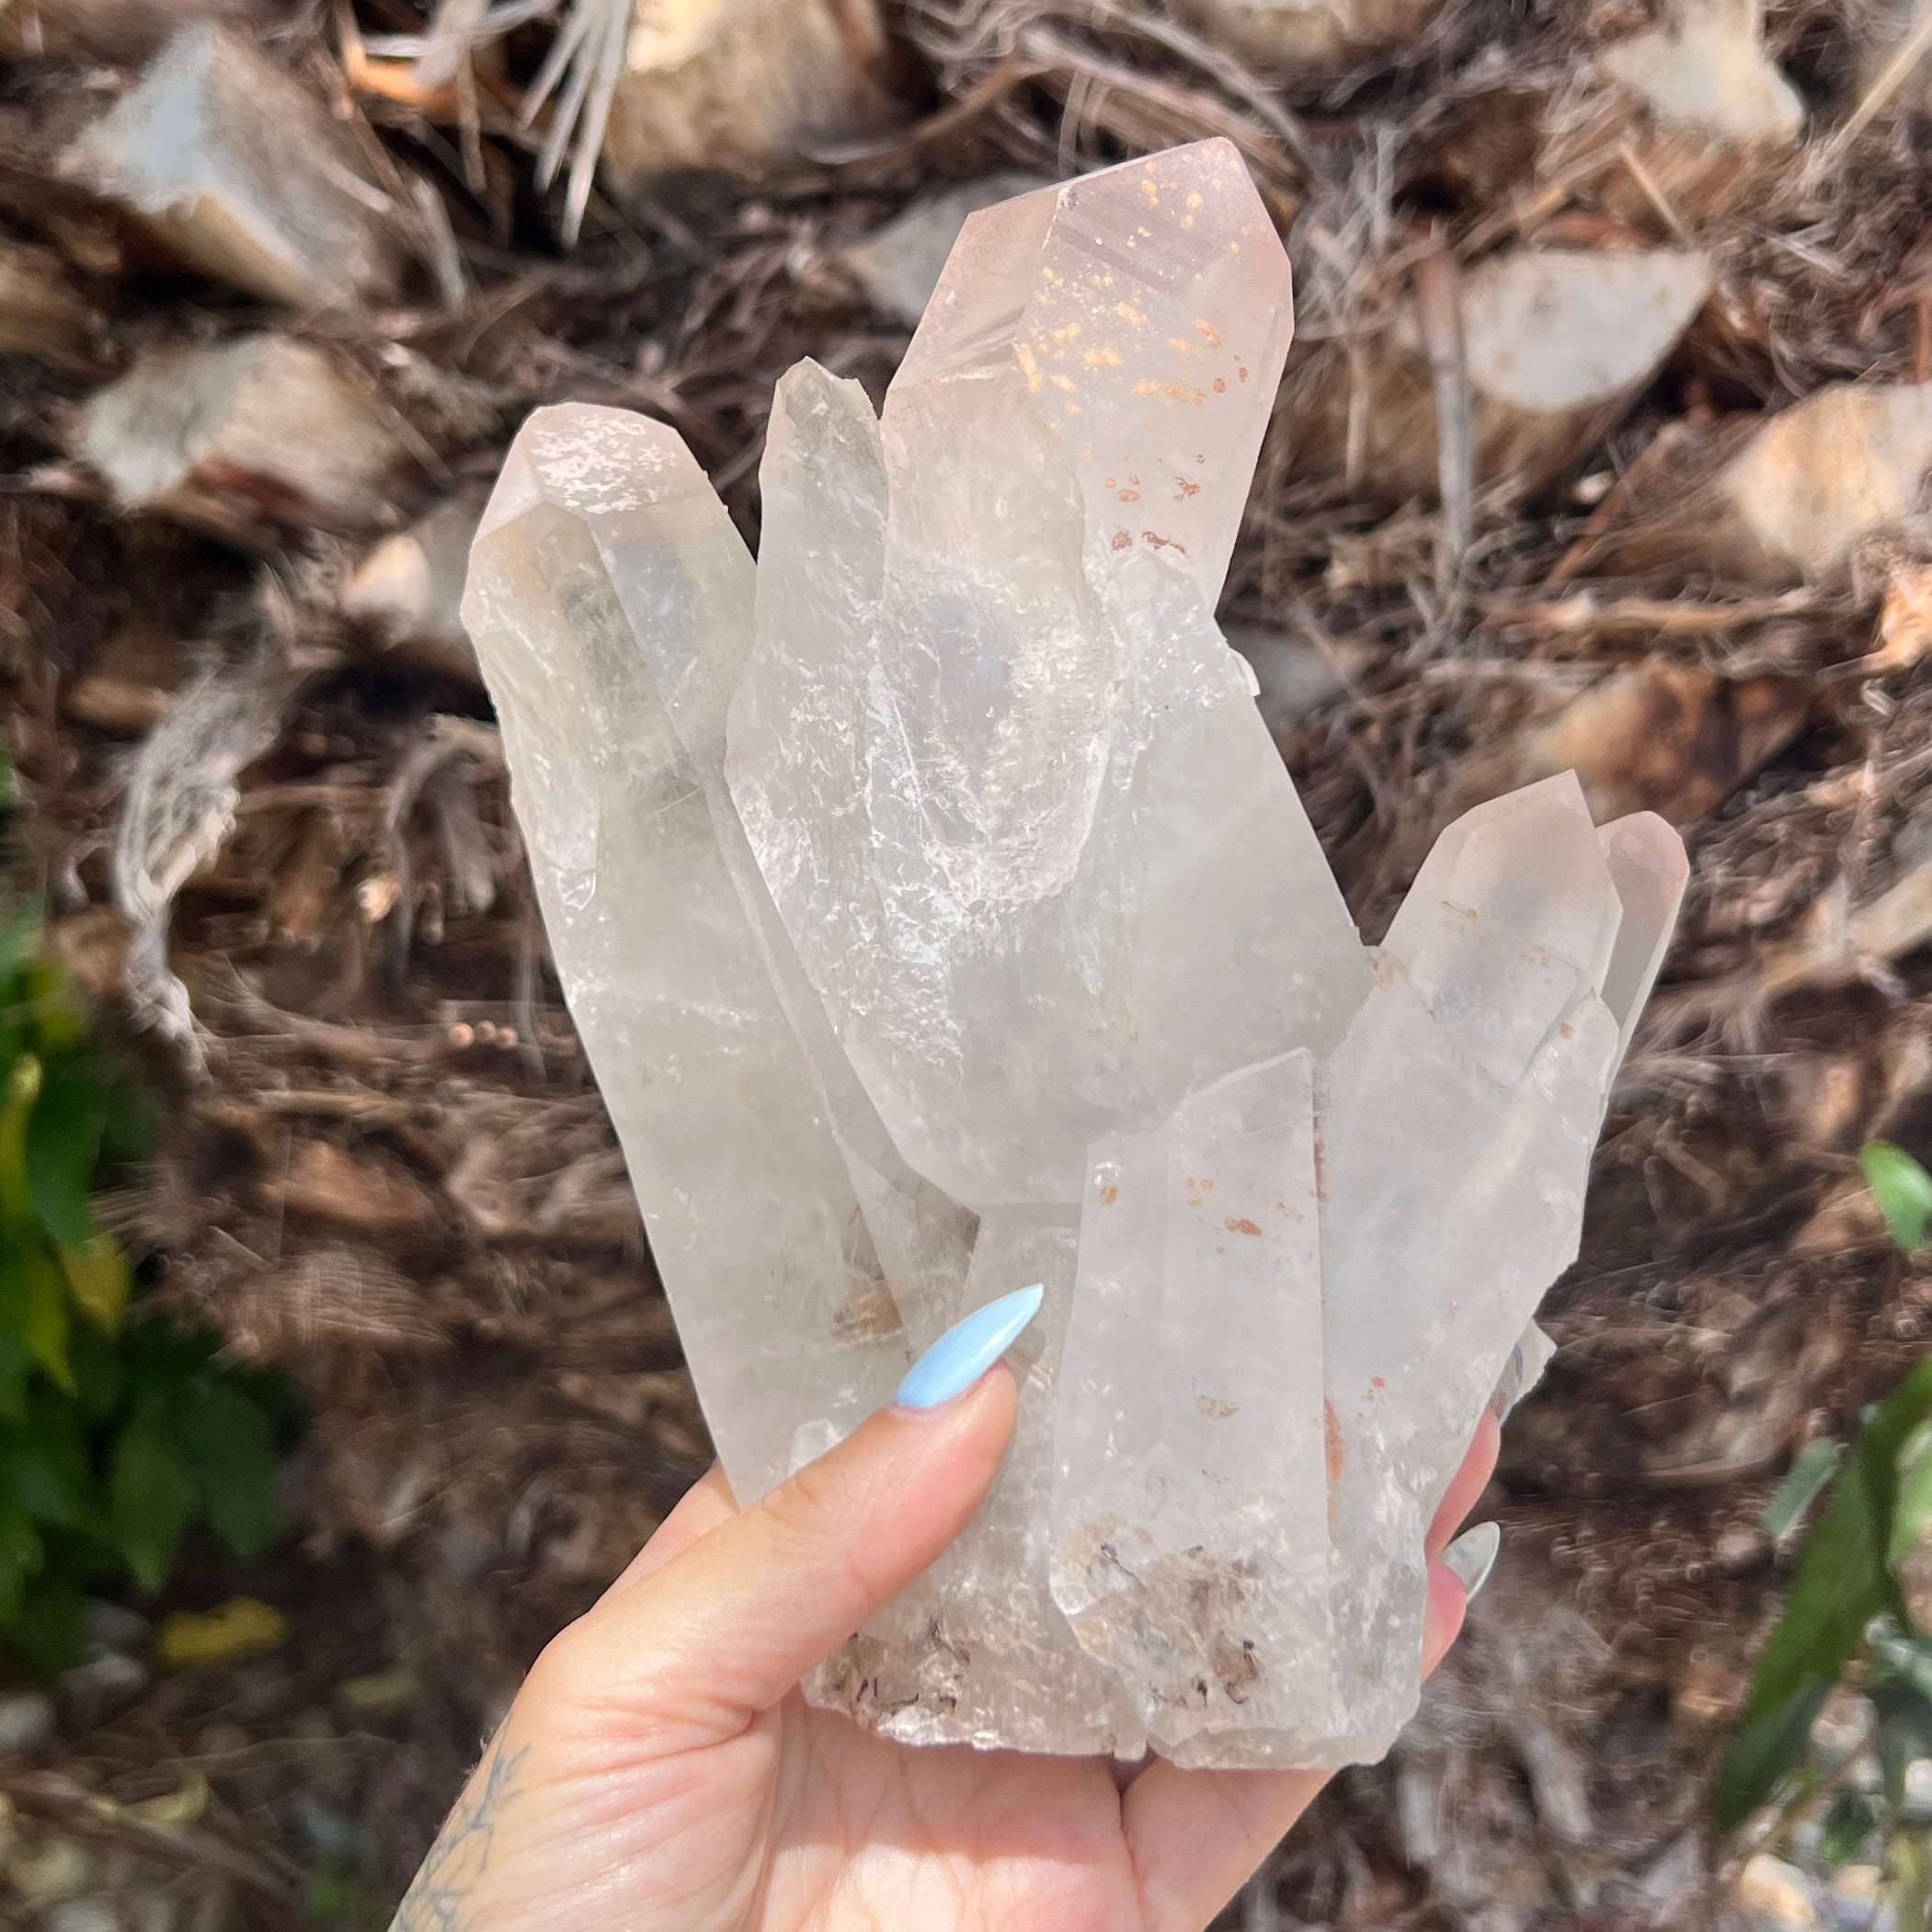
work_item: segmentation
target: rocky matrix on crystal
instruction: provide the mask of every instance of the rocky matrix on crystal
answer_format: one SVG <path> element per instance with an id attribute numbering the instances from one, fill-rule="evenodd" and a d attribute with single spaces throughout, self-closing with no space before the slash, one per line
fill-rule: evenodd
<path id="1" fill-rule="evenodd" d="M 951 1550 L 807 1685 L 808 1696 L 899 1738 L 1240 1765 L 1332 1764 L 1380 1754 L 1414 1703 L 1424 1585 L 1422 1531 L 1519 1339 L 1547 1286 L 1574 1252 L 1588 1161 L 1613 1075 L 1663 955 L 1685 879 L 1681 845 L 1652 817 L 1596 829 L 1568 776 L 1482 806 L 1445 833 L 1378 955 L 1363 948 L 1214 612 L 1288 342 L 1286 258 L 1235 151 L 1206 142 L 971 215 L 878 417 L 857 386 L 805 362 L 781 383 L 769 426 L 757 573 L 716 498 L 669 429 L 606 409 L 542 411 L 521 432 L 479 533 L 464 611 L 495 697 L 558 966 L 620 1132 L 709 1420 L 739 1497 L 757 1494 L 882 1401 L 907 1358 L 969 1308 L 1037 1280 L 1046 1303 L 1014 1357 L 1023 1386 L 1017 1434 L 992 1495 Z"/>

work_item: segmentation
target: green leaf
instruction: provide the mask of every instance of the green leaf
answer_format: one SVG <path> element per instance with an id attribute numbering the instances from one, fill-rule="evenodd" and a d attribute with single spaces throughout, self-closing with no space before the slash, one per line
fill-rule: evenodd
<path id="1" fill-rule="evenodd" d="M 38 1057 L 29 1054 L 17 1057 L 7 1071 L 4 1092 L 0 1092 L 0 1229 L 22 1235 L 30 1229 L 33 1219 L 32 1195 L 26 1167 L 26 1143 L 29 1121 L 40 1090 L 42 1069 Z"/>
<path id="2" fill-rule="evenodd" d="M 1912 1622 L 1892 1574 L 1892 1549 L 1897 1540 L 1902 1510 L 1902 1464 L 1914 1439 L 1932 1423 L 1932 1357 L 1926 1357 L 1879 1407 L 1857 1441 L 1851 1470 L 1865 1489 L 1870 1521 L 1881 1531 L 1881 1553 L 1886 1608 L 1903 1629 Z M 1903 1541 L 1908 1551 L 1914 1539 L 1910 1535 Z"/>
<path id="3" fill-rule="evenodd" d="M 1902 1448 L 1932 1413 L 1932 1358 L 1926 1360 L 1873 1412 L 1835 1483 L 1830 1509 L 1806 1540 L 1783 1616 L 1760 1657 L 1740 1725 L 1720 1770 L 1713 1799 L 1720 1825 L 1731 1830 L 1765 1799 L 1801 1753 L 1810 1722 L 1846 1662 L 1858 1651 L 1871 1618 L 1891 1613 L 1903 1628 L 1909 1623 L 1889 1561 Z"/>
<path id="4" fill-rule="evenodd" d="M 77 1077 L 61 1078 L 59 1068 L 50 1068 L 27 1123 L 24 1160 L 31 1202 L 41 1224 L 58 1245 L 77 1247 L 87 1241 L 95 1230 L 87 1198 L 100 1150 L 106 1114 L 93 1083 Z"/>
<path id="5" fill-rule="evenodd" d="M 0 1468 L 31 1519 L 43 1526 L 109 1537 L 112 1530 L 96 1503 L 96 1480 L 84 1432 L 74 1403 L 43 1386 L 32 1391 L 25 1430 L 0 1448 Z"/>
<path id="6" fill-rule="evenodd" d="M 72 1394 L 75 1386 L 67 1353 L 71 1321 L 65 1278 L 55 1260 L 43 1250 L 29 1250 L 24 1258 L 27 1289 L 24 1336 L 29 1356 L 61 1388 Z"/>
<path id="7" fill-rule="evenodd" d="M 130 1569 L 145 1590 L 157 1590 L 167 1574 L 178 1541 L 194 1512 L 198 1491 L 192 1475 L 183 1460 L 169 1425 L 166 1401 L 159 1390 L 148 1389 L 142 1394 L 114 1448 L 110 1479 L 111 1509 L 116 1532 Z"/>
<path id="8" fill-rule="evenodd" d="M 119 1328 L 131 1292 L 131 1276 L 123 1250 L 111 1235 L 99 1231 L 81 1245 L 63 1247 L 61 1257 L 72 1299 L 96 1328 L 109 1335 Z"/>
<path id="9" fill-rule="evenodd" d="M 1932 1515 L 1932 1427 L 1921 1426 L 1907 1442 L 1898 1458 L 1895 1498 L 1887 1558 L 1895 1571 L 1915 1549 L 1927 1518 Z"/>
<path id="10" fill-rule="evenodd" d="M 39 1533 L 17 1496 L 0 1489 L 0 1624 L 10 1624 L 18 1617 L 24 1601 L 28 1579 L 40 1568 L 44 1558 L 44 1547 Z"/>
<path id="11" fill-rule="evenodd" d="M 83 1655 L 85 1606 L 79 1579 L 70 1574 L 57 1572 L 38 1574 L 27 1581 L 20 1604 L 6 1632 L 6 1642 L 36 1674 L 48 1678 L 81 1661 Z"/>
<path id="12" fill-rule="evenodd" d="M 39 907 L 28 906 L 18 912 L 0 929 L 0 986 L 4 984 L 36 955 L 40 943 L 41 918 Z"/>
<path id="13" fill-rule="evenodd" d="M 276 1457 L 272 1429 L 261 1408 L 228 1382 L 203 1376 L 185 1389 L 175 1403 L 175 1424 L 200 1492 L 209 1525 L 235 1555 L 246 1560 L 268 1548 L 280 1528 L 280 1515 L 275 1484 Z"/>
<path id="14" fill-rule="evenodd" d="M 30 1011 L 36 1041 L 44 1055 L 65 1054 L 86 1041 L 86 1017 L 59 969 L 48 960 L 38 958 L 29 961 L 20 969 L 19 981 Z"/>
<path id="15" fill-rule="evenodd" d="M 1818 1861 L 1830 1869 L 1855 1859 L 1878 1827 L 1879 1822 L 1869 1800 L 1854 1791 L 1841 1789 L 1835 1795 L 1823 1826 L 1817 1850 Z"/>
<path id="16" fill-rule="evenodd" d="M 1828 1438 L 1819 1437 L 1807 1442 L 1797 1453 L 1784 1480 L 1760 1515 L 1761 1527 L 1773 1538 L 1781 1539 L 1803 1519 L 1837 1469 L 1843 1454 L 1843 1446 Z"/>
<path id="17" fill-rule="evenodd" d="M 74 1376 L 74 1400 L 84 1422 L 96 1428 L 117 1415 L 126 1400 L 130 1377 L 122 1348 L 90 1324 L 75 1325 L 69 1337 L 69 1361 Z M 0 1339 L 5 1339 L 4 1320 L 0 1320 Z"/>
<path id="18" fill-rule="evenodd" d="M 28 1252 L 0 1232 L 0 1422 L 17 1423 L 25 1420 L 27 1385 L 30 1365 L 26 1341 L 29 1293 L 27 1278 Z"/>
<path id="19" fill-rule="evenodd" d="M 1730 1743 L 1712 1788 L 1712 1809 L 1720 1830 L 1735 1830 L 1773 1791 L 1802 1757 L 1812 1727 L 1833 1687 L 1829 1681 L 1804 1685 L 1779 1706 L 1747 1715 Z"/>
<path id="20" fill-rule="evenodd" d="M 1880 1719 L 1876 1746 L 1885 1799 L 1895 1812 L 1904 1804 L 1906 1768 L 1915 1760 L 1932 1758 L 1932 1705 L 1920 1688 L 1881 1684 L 1869 1693 Z"/>
<path id="21" fill-rule="evenodd" d="M 1864 1176 L 1896 1245 L 1907 1254 L 1917 1252 L 1927 1245 L 1927 1223 L 1932 1220 L 1932 1176 L 1916 1159 L 1892 1142 L 1874 1139 L 1860 1149 L 1858 1159 Z"/>

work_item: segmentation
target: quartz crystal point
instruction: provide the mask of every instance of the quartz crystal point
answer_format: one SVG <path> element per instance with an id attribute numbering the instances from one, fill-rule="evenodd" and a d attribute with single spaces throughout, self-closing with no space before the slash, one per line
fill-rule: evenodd
<path id="1" fill-rule="evenodd" d="M 497 709 L 553 954 L 633 1173 L 648 1232 L 727 1477 L 740 1500 L 754 1498 L 789 1472 L 800 1433 L 814 1450 L 889 1398 L 909 1355 L 811 1061 L 789 1017 L 760 927 L 760 886 L 722 779 L 726 702 L 750 636 L 751 563 L 722 505 L 675 432 L 627 412 L 573 406 L 538 412 L 514 444 L 476 536 L 463 612 Z"/>
<path id="2" fill-rule="evenodd" d="M 1261 1045 L 1332 1048 L 1367 988 L 1367 967 L 1326 863 L 1252 703 L 1249 677 L 1211 621 L 1288 341 L 1288 268 L 1280 244 L 1232 147 L 1207 142 L 971 215 L 875 426 L 860 392 L 805 365 L 782 385 L 768 462 L 759 638 L 730 720 L 731 787 L 780 913 L 845 1051 L 911 1166 L 977 1210 L 996 1203 L 1078 1204 L 1092 1138 L 1162 1120 L 1192 1085 L 1247 1064 Z"/>
<path id="3" fill-rule="evenodd" d="M 898 1738 L 1242 1766 L 1332 1764 L 1379 1755 L 1414 1704 L 1424 1589 L 1422 1533 L 1487 1400 L 1539 1372 L 1549 1346 L 1529 1323 L 1541 1293 L 1574 1253 L 1589 1159 L 1614 1073 L 1663 956 L 1685 879 L 1681 844 L 1653 817 L 1595 829 L 1569 775 L 1483 806 L 1445 832 L 1378 954 L 1362 947 L 1214 611 L 1288 339 L 1286 260 L 1233 149 L 1206 142 L 989 209 L 969 218 L 879 417 L 858 387 L 806 362 L 781 383 L 768 429 L 759 566 L 672 431 L 608 409 L 544 410 L 521 431 L 477 535 L 464 612 L 494 695 L 557 966 L 616 1123 L 711 1425 L 738 1497 L 755 1496 L 886 1399 L 906 1359 L 966 1309 L 1035 1280 L 1046 1297 L 1013 1362 L 1023 1386 L 1015 1440 L 987 1503 L 937 1565 L 807 1682 L 807 1696 Z"/>
<path id="4" fill-rule="evenodd" d="M 1170 1752 L 1191 1737 L 1229 1727 L 1281 1728 L 1309 1708 L 1328 1709 L 1328 1519 L 1313 1075 L 1309 1054 L 1298 1050 L 1240 1070 L 1190 1094 L 1163 1127 L 1095 1143 L 1082 1207 L 1075 1310 L 1061 1371 L 1052 1565 L 1053 1592 L 1082 1643 L 1129 1685 L 1154 1742 Z"/>

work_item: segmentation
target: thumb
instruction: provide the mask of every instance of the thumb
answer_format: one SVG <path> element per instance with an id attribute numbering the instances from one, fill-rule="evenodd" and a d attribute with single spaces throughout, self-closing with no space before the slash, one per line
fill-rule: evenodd
<path id="1" fill-rule="evenodd" d="M 606 1598 L 562 1640 L 573 1652 L 573 1671 L 679 1748 L 737 1732 L 750 1715 L 771 1707 L 938 1557 L 966 1523 L 990 1485 L 1012 1431 L 1018 1396 L 1013 1377 L 997 1366 L 963 1394 L 931 1411 L 886 1408 L 749 1509 L 718 1525 L 648 1577 Z"/>

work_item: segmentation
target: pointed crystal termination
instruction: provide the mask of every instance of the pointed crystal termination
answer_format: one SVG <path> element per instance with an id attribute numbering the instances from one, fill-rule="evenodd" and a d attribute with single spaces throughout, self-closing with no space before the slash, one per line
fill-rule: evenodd
<path id="1" fill-rule="evenodd" d="M 1151 155 L 969 216 L 894 383 L 886 419 L 913 413 L 932 387 L 943 394 L 977 377 L 1019 375 L 1036 420 L 1067 452 L 1092 543 L 1106 553 L 1149 546 L 1189 572 L 1211 609 L 1225 577 L 1293 331 L 1288 260 L 1237 148 L 1223 138 Z"/>
<path id="2" fill-rule="evenodd" d="M 1078 1203 L 1090 1140 L 1160 1123 L 1190 1088 L 1275 1050 L 1332 1047 L 1368 988 L 1366 962 L 1319 846 L 1211 613 L 1286 349 L 1289 315 L 1286 256 L 1231 146 L 1207 142 L 972 215 L 875 426 L 856 390 L 806 366 L 789 377 L 774 421 L 761 573 L 788 587 L 761 599 L 760 642 L 734 705 L 731 786 L 780 913 L 840 1039 L 907 1161 L 965 1205 Z M 1206 953 L 1179 942 L 1206 918 L 1224 929 Z"/>
<path id="3" fill-rule="evenodd" d="M 1322 1078 L 1324 1365 L 1332 1435 L 1333 1682 L 1345 1689 L 1321 1727 L 1294 1731 L 1281 1748 L 1292 1762 L 1335 1763 L 1380 1755 L 1414 1707 L 1424 1598 L 1423 1534 L 1503 1367 L 1547 1286 L 1575 1256 L 1588 1167 L 1626 1014 L 1605 1000 L 1614 962 L 1631 961 L 1613 989 L 1621 1002 L 1654 967 L 1663 896 L 1630 919 L 1606 854 L 1625 840 L 1618 827 L 1595 833 L 1574 776 L 1566 774 L 1475 809 L 1442 835 L 1389 932 L 1374 992 Z"/>
<path id="4" fill-rule="evenodd" d="M 630 1167 L 657 1260 L 728 1478 L 741 1501 L 761 1494 L 794 1466 L 795 1442 L 833 1438 L 889 1398 L 909 1354 L 828 1119 L 821 1088 L 784 1008 L 747 891 L 760 891 L 723 784 L 725 699 L 751 636 L 752 564 L 721 504 L 679 438 L 665 427 L 617 410 L 571 406 L 539 411 L 520 432 L 478 531 L 463 612 L 502 724 L 514 791 L 555 962 Z"/>
<path id="5" fill-rule="evenodd" d="M 1133 1690 L 1155 1747 L 1168 1752 L 1207 1731 L 1280 1728 L 1329 1707 L 1329 1583 L 1319 1226 L 1312 1076 L 1309 1055 L 1298 1051 L 1247 1068 L 1189 1096 L 1165 1129 L 1096 1144 L 1083 1208 L 1073 1319 L 1063 1358 L 1052 1515 L 1054 1596 L 1082 1642 Z"/>

